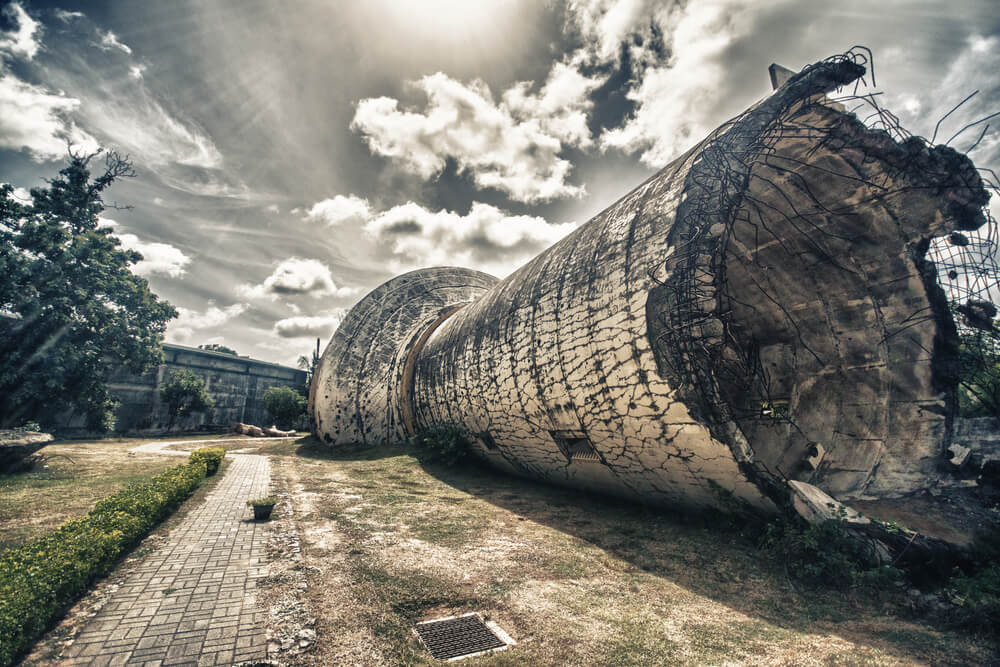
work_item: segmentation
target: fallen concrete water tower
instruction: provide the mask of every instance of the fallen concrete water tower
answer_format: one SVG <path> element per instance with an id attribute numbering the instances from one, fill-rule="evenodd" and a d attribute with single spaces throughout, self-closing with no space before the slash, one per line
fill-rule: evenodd
<path id="1" fill-rule="evenodd" d="M 981 226 L 989 195 L 970 160 L 950 148 L 870 127 L 826 95 L 866 75 L 856 56 L 847 54 L 807 67 L 614 204 L 502 281 L 476 271 L 450 267 L 419 270 L 394 278 L 372 291 L 349 312 L 322 355 L 310 392 L 314 433 L 332 446 L 399 441 L 430 425 L 455 424 L 471 435 L 477 455 L 513 474 L 665 504 L 719 507 L 736 497 L 763 509 L 781 501 L 788 480 L 807 481 L 842 499 L 900 496 L 926 487 L 937 474 L 956 414 L 956 328 L 927 252 L 933 238 Z"/>

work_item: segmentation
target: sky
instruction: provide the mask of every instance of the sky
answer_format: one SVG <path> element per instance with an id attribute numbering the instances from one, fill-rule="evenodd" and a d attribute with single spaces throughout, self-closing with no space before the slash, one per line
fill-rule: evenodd
<path id="1" fill-rule="evenodd" d="M 860 44 L 872 49 L 879 100 L 913 133 L 931 137 L 940 118 L 972 92 L 980 91 L 941 124 L 936 141 L 942 143 L 967 124 L 1000 110 L 1000 13 L 995 0 L 697 0 L 296 0 L 173 0 L 161 2 L 0 2 L 0 181 L 13 184 L 22 198 L 65 165 L 68 151 L 114 150 L 130 156 L 138 175 L 115 183 L 105 198 L 124 207 L 103 213 L 122 243 L 145 257 L 132 268 L 180 312 L 167 328 L 167 341 L 192 346 L 216 342 L 258 359 L 292 365 L 321 339 L 324 347 L 347 310 L 376 285 L 406 270 L 441 265 L 472 267 L 502 278 L 631 190 L 720 124 L 771 92 L 767 70 L 772 61 L 794 70 Z M 1000 133 L 991 128 L 969 155 L 979 167 L 1000 170 Z M 985 123 L 956 137 L 950 145 L 965 152 Z"/>

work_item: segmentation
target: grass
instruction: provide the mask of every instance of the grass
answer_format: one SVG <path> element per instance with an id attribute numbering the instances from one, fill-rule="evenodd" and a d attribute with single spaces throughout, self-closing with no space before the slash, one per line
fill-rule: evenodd
<path id="1" fill-rule="evenodd" d="M 290 501 L 301 536 L 311 612 L 318 620 L 315 651 L 299 657 L 304 664 L 433 664 L 411 633 L 413 622 L 475 610 L 496 621 L 520 643 L 513 649 L 469 661 L 469 665 L 598 664 L 606 665 L 814 663 L 846 664 L 987 663 L 998 656 L 992 643 L 914 619 L 895 597 L 790 583 L 784 568 L 732 527 L 698 517 L 647 508 L 600 496 L 520 480 L 479 466 L 441 466 L 417 460 L 404 445 L 333 451 L 311 438 L 267 446 L 276 464 L 272 472 L 291 490 Z"/>
<path id="2" fill-rule="evenodd" d="M 15 546 L 53 530 L 68 519 L 86 514 L 98 500 L 112 494 L 131 483 L 144 480 L 151 475 L 182 462 L 176 456 L 129 453 L 129 449 L 146 441 L 130 439 L 74 441 L 47 445 L 38 452 L 45 456 L 47 467 L 38 464 L 30 471 L 0 477 L 0 550 Z"/>

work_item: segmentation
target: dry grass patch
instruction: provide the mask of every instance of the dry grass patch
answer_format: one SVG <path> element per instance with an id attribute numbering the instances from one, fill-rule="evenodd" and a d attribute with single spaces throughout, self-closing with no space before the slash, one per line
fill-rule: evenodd
<path id="1" fill-rule="evenodd" d="M 149 441 L 133 439 L 111 439 L 92 441 L 72 441 L 48 445 L 37 452 L 47 458 L 45 462 L 28 471 L 0 477 L 0 550 L 15 546 L 53 530 L 67 520 L 87 513 L 97 501 L 116 492 L 131 483 L 140 481 L 179 463 L 177 456 L 131 453 L 129 449 Z"/>
<path id="2" fill-rule="evenodd" d="M 513 649 L 467 662 L 471 665 L 544 664 L 858 664 L 983 663 L 995 658 L 994 647 L 985 641 L 935 629 L 908 617 L 890 596 L 885 600 L 857 591 L 810 590 L 790 584 L 781 565 L 773 563 L 734 527 L 584 493 L 532 483 L 476 466 L 449 468 L 420 463 L 402 446 L 332 453 L 311 438 L 273 454 L 274 473 L 289 490 L 309 575 L 308 600 L 317 621 L 317 645 L 298 661 L 313 664 L 435 664 L 411 634 L 414 622 L 474 610 L 497 622 L 520 643 Z"/>

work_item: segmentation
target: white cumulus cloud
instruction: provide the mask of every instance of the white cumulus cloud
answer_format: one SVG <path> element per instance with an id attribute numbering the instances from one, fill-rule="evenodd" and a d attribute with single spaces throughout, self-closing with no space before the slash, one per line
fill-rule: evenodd
<path id="1" fill-rule="evenodd" d="M 621 127 L 605 131 L 600 138 L 601 148 L 617 148 L 629 152 L 641 151 L 640 160 L 652 166 L 662 166 L 705 136 L 719 120 L 712 111 L 718 106 L 721 90 L 725 90 L 726 70 L 725 53 L 731 43 L 751 21 L 744 16 L 749 10 L 744 2 L 719 1 L 690 3 L 679 16 L 674 12 L 658 14 L 672 53 L 667 63 L 647 68 L 641 75 L 641 82 L 627 92 L 627 97 L 637 105 L 633 116 Z"/>
<path id="2" fill-rule="evenodd" d="M 121 242 L 123 247 L 141 253 L 144 258 L 131 267 L 134 274 L 141 276 L 163 275 L 175 278 L 183 275 L 186 271 L 186 266 L 191 262 L 191 258 L 186 255 L 177 247 L 164 243 L 143 241 L 133 233 L 120 233 L 115 235 Z"/>
<path id="3" fill-rule="evenodd" d="M 35 160 L 42 161 L 62 158 L 67 155 L 67 143 L 71 143 L 76 151 L 89 152 L 96 150 L 98 144 L 94 137 L 77 126 L 68 116 L 80 106 L 80 100 L 59 94 L 54 94 L 41 87 L 24 82 L 12 74 L 4 72 L 0 76 L 0 147 L 28 151 Z"/>
<path id="4" fill-rule="evenodd" d="M 258 285 L 241 285 L 237 289 L 240 294 L 248 298 L 268 297 L 275 299 L 281 297 L 309 295 L 315 298 L 326 296 L 347 297 L 356 293 L 355 288 L 338 287 L 333 280 L 329 267 L 318 260 L 292 257 L 278 264 L 271 275 Z"/>
<path id="5" fill-rule="evenodd" d="M 129 46 L 121 42 L 115 33 L 109 30 L 101 34 L 99 46 L 102 50 L 110 50 L 114 49 L 119 50 L 127 54 L 131 54 L 132 50 Z"/>
<path id="6" fill-rule="evenodd" d="M 328 339 L 340 324 L 345 313 L 344 309 L 337 309 L 328 315 L 312 316 L 295 316 L 277 321 L 274 326 L 273 330 L 275 334 L 283 338 L 317 338 Z"/>
<path id="7" fill-rule="evenodd" d="M 433 211 L 412 202 L 392 208 L 373 217 L 365 226 L 365 231 L 377 240 L 384 254 L 388 255 L 390 269 L 395 272 L 430 266 L 451 265 L 473 267 L 501 276 L 507 274 L 574 229 L 574 223 L 552 224 L 537 216 L 513 215 L 492 205 L 476 202 L 465 216 L 448 210 Z"/>
<path id="8" fill-rule="evenodd" d="M 245 303 L 236 303 L 222 309 L 211 302 L 204 311 L 198 311 L 182 307 L 177 307 L 178 317 L 168 323 L 167 333 L 172 340 L 183 343 L 189 341 L 196 331 L 208 329 L 222 325 L 245 312 L 248 307 Z"/>
<path id="9" fill-rule="evenodd" d="M 305 218 L 312 221 L 322 221 L 329 225 L 335 225 L 350 220 L 363 220 L 368 218 L 372 212 L 368 200 L 354 195 L 345 196 L 337 194 L 335 197 L 316 202 L 308 211 Z"/>
<path id="10" fill-rule="evenodd" d="M 2 10 L 6 16 L 17 24 L 17 29 L 13 31 L 0 33 L 0 51 L 16 56 L 22 56 L 30 61 L 36 55 L 40 47 L 40 43 L 36 38 L 36 33 L 40 32 L 41 24 L 30 16 L 24 9 L 20 3 L 12 3 Z"/>
<path id="11" fill-rule="evenodd" d="M 303 220 L 336 225 L 346 219 L 355 220 L 362 233 L 361 241 L 369 244 L 362 252 L 371 257 L 383 268 L 395 273 L 423 267 L 448 265 L 474 268 L 500 276 L 506 275 L 576 228 L 574 223 L 553 224 L 538 216 L 513 214 L 490 204 L 474 201 L 466 214 L 443 209 L 433 210 L 412 201 L 381 211 L 371 208 L 367 201 L 358 197 L 338 195 L 314 204 Z M 265 289 L 263 285 L 252 289 L 259 295 Z"/>
<path id="12" fill-rule="evenodd" d="M 363 135 L 372 152 L 392 159 L 404 168 L 424 179 L 431 179 L 443 173 L 448 159 L 453 159 L 460 173 L 470 173 L 478 188 L 494 188 L 505 193 L 513 200 L 534 203 L 561 198 L 582 196 L 585 188 L 566 182 L 573 165 L 560 154 L 565 146 L 585 147 L 592 141 L 586 125 L 586 114 L 590 107 L 588 95 L 600 82 L 583 76 L 569 66 L 556 64 L 539 93 L 531 93 L 531 82 L 517 84 L 504 93 L 498 104 L 487 85 L 478 79 L 464 84 L 440 72 L 409 83 L 427 97 L 424 110 L 401 109 L 399 100 L 387 97 L 367 98 L 359 102 L 351 127 Z"/>
<path id="13" fill-rule="evenodd" d="M 649 0 L 570 0 L 567 4 L 567 14 L 568 22 L 574 25 L 586 42 L 583 52 L 577 57 L 584 57 L 591 62 L 607 62 L 614 61 L 619 57 L 621 44 L 631 36 L 643 20 L 649 21 L 651 7 L 654 3 Z"/>

